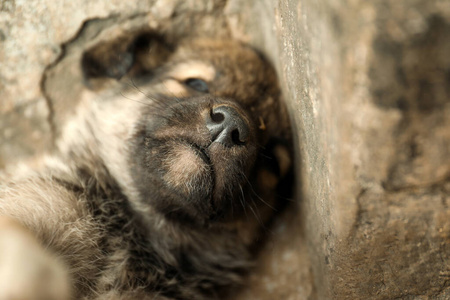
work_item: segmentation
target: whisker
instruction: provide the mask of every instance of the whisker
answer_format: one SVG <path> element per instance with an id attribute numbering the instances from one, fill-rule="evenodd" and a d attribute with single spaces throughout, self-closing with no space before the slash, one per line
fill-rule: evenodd
<path id="1" fill-rule="evenodd" d="M 250 202 L 249 205 L 248 205 L 258 223 L 262 228 L 265 231 L 270 231 L 266 227 L 262 221 L 258 211 L 255 206 L 255 210 L 252 206 Z M 253 203 L 253 200 L 252 201 Z"/>
<path id="2" fill-rule="evenodd" d="M 127 96 L 121 91 L 120 94 L 122 96 L 128 100 L 138 103 L 145 105 L 149 105 L 150 104 L 139 100 L 133 99 Z"/>
<path id="3" fill-rule="evenodd" d="M 259 212 L 257 217 L 255 213 L 255 216 L 259 224 L 266 234 L 267 233 L 274 235 L 276 234 L 269 228 L 264 223 L 261 219 Z M 256 204 L 253 199 L 254 198 L 251 198 L 252 202 L 252 204 L 256 206 Z M 254 211 L 253 207 L 250 204 L 249 206 L 252 211 Z M 256 212 L 258 212 L 258 211 L 255 206 Z"/>
<path id="4" fill-rule="evenodd" d="M 142 91 L 131 77 L 127 77 L 131 83 L 132 84 L 127 84 L 131 87 L 132 87 L 147 98 L 148 99 L 153 101 L 150 105 L 154 105 L 154 106 L 158 105 L 157 108 L 169 108 L 169 106 L 163 99 L 159 99 L 151 95 L 147 94 L 143 91 Z M 158 81 L 161 81 L 159 78 Z"/>
<path id="5" fill-rule="evenodd" d="M 245 197 L 242 186 L 239 183 L 239 187 L 242 195 L 242 199 L 240 196 L 239 200 L 240 198 L 240 202 L 244 210 L 244 212 L 246 216 L 247 220 L 248 218 L 248 217 L 245 205 L 244 202 L 245 204 Z"/>
<path id="6" fill-rule="evenodd" d="M 244 173 L 242 173 L 243 176 L 246 180 L 253 194 L 262 202 L 274 211 L 276 212 L 278 210 L 276 209 L 275 208 L 260 197 L 253 188 L 252 184 L 251 183 L 248 179 Z"/>

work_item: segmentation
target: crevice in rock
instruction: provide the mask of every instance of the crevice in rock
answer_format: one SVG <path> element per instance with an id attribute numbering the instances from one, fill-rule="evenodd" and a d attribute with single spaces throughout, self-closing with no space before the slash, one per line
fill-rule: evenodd
<path id="1" fill-rule="evenodd" d="M 355 215 L 353 224 L 349 234 L 349 241 L 351 241 L 355 239 L 362 220 L 362 216 L 363 210 L 361 202 L 361 198 L 363 197 L 367 190 L 366 188 L 362 188 L 356 197 L 356 203 L 357 209 Z"/>
<path id="2" fill-rule="evenodd" d="M 85 37 L 86 33 L 88 27 L 92 27 L 92 23 L 100 24 L 96 33 L 91 36 L 92 39 L 97 35 L 103 30 L 105 26 L 101 26 L 102 23 L 108 23 L 108 25 L 116 20 L 119 17 L 112 15 L 103 19 L 95 18 L 86 20 L 82 23 L 80 27 L 73 37 L 64 43 L 59 46 L 60 53 L 56 59 L 45 67 L 40 81 L 40 86 L 41 92 L 44 98 L 48 108 L 49 113 L 47 119 L 50 129 L 51 138 L 50 139 L 50 146 L 52 150 L 55 145 L 58 134 L 58 126 L 55 120 L 55 99 L 52 99 L 46 87 L 46 82 L 48 78 L 48 72 L 62 61 L 66 55 L 68 47 L 75 43 L 81 38 Z"/>
<path id="3" fill-rule="evenodd" d="M 54 107 L 53 103 L 51 99 L 47 93 L 45 87 L 45 81 L 47 66 L 44 70 L 43 75 L 41 78 L 40 85 L 41 91 L 48 109 L 48 113 L 47 120 L 50 130 L 50 148 L 53 149 L 55 145 L 56 139 L 56 126 L 54 118 Z"/>

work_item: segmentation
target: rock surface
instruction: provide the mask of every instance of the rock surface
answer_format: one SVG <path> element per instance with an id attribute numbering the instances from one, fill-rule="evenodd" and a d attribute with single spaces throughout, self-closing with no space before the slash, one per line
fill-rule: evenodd
<path id="1" fill-rule="evenodd" d="M 237 299 L 450 299 L 450 2 L 442 0 L 380 1 L 345 0 L 236 0 L 80 1 L 72 2 L 4 0 L 0 4 L 0 167 L 50 149 L 66 116 L 76 104 L 77 87 L 66 80 L 57 82 L 58 74 L 65 72 L 64 78 L 79 78 L 67 67 L 88 45 L 81 40 L 89 38 L 89 24 L 125 20 L 130 28 L 145 23 L 157 27 L 166 19 L 171 19 L 173 25 L 191 23 L 183 29 L 196 28 L 199 34 L 233 36 L 251 44 L 269 57 L 277 69 L 295 129 L 296 141 L 297 200 L 268 233 L 270 239 L 262 253 L 256 270 Z"/>
<path id="2" fill-rule="evenodd" d="M 450 299 L 449 265 L 450 261 L 450 76 L 450 3 L 446 1 L 321 1 L 255 1 L 233 0 L 228 3 L 228 14 L 235 35 L 255 45 L 269 55 L 277 67 L 297 130 L 298 182 L 301 216 L 318 299 Z M 292 286 L 302 284 L 293 280 Z M 298 299 L 304 299 L 304 295 L 298 294 Z"/>

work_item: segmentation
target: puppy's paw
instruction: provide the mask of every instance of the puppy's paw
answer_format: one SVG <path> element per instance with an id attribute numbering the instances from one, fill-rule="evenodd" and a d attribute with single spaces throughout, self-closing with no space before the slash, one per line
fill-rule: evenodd
<path id="1" fill-rule="evenodd" d="M 34 236 L 23 227 L 15 221 L 11 219 L 0 217 L 0 300 L 66 300 L 70 298 L 69 293 L 70 288 L 69 279 L 66 268 L 55 258 L 42 247 Z"/>

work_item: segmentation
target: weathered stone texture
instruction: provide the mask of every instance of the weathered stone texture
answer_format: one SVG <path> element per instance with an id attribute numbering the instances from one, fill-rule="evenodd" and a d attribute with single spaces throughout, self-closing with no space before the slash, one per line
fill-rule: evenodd
<path id="1" fill-rule="evenodd" d="M 319 298 L 352 299 L 449 299 L 450 227 L 449 193 L 450 169 L 450 7 L 448 1 L 270 1 L 230 1 L 230 19 L 235 35 L 254 44 L 268 54 L 277 66 L 298 132 L 297 153 L 300 160 L 298 166 L 298 184 L 305 234 Z M 247 13 L 255 17 L 246 18 Z"/>

